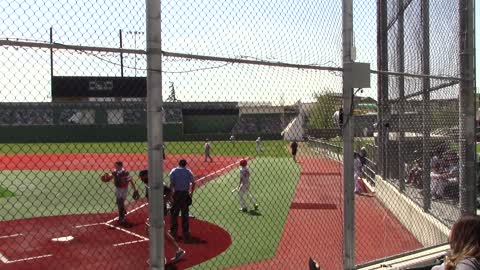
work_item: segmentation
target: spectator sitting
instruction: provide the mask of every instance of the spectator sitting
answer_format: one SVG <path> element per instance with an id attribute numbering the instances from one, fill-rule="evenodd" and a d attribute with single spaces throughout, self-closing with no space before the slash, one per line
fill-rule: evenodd
<path id="1" fill-rule="evenodd" d="M 444 196 L 445 187 L 447 186 L 448 182 L 447 178 L 448 178 L 447 174 L 445 174 L 440 165 L 440 163 L 436 163 L 432 168 L 432 170 L 430 174 L 431 180 L 431 193 L 434 200 L 443 198 Z"/>
<path id="2" fill-rule="evenodd" d="M 447 183 L 444 191 L 445 195 L 454 198 L 458 198 L 459 190 L 459 168 L 458 163 L 459 159 L 456 153 L 452 152 L 449 152 L 445 157 L 444 168 L 446 177 L 448 182 Z"/>
<path id="3" fill-rule="evenodd" d="M 458 163 L 459 159 L 457 154 L 453 152 L 450 152 L 445 155 L 445 163 L 444 161 L 445 170 L 447 173 L 449 178 L 453 178 L 458 179 L 459 174 L 459 170 Z"/>
<path id="4" fill-rule="evenodd" d="M 435 266 L 431 270 L 452 270 L 456 269 L 463 270 L 476 270 L 480 269 L 480 216 L 462 216 L 452 227 L 448 241 L 450 245 L 450 254 L 446 256 L 445 263 L 441 265 Z"/>
<path id="5" fill-rule="evenodd" d="M 415 160 L 412 167 L 409 171 L 408 175 L 407 184 L 410 184 L 418 188 L 423 188 L 422 177 L 422 169 L 419 165 L 417 160 Z"/>

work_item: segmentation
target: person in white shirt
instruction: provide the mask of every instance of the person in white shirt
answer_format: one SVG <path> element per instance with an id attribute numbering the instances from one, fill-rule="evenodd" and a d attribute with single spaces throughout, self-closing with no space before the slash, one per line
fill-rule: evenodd
<path id="1" fill-rule="evenodd" d="M 356 151 L 354 154 L 354 192 L 357 193 L 361 193 L 365 192 L 362 187 L 360 178 L 362 174 L 362 170 L 363 166 L 358 153 Z"/>
<path id="2" fill-rule="evenodd" d="M 445 186 L 446 187 L 448 183 L 447 177 L 448 179 L 448 175 L 442 171 L 440 164 L 441 163 L 436 163 L 432 168 L 432 170 L 430 174 L 431 180 L 431 191 L 432 199 L 440 199 L 444 197 Z"/>
<path id="3" fill-rule="evenodd" d="M 335 126 L 341 128 L 343 125 L 343 108 L 339 108 L 339 110 L 335 111 L 332 117 Z"/>
<path id="4" fill-rule="evenodd" d="M 257 153 L 261 153 L 262 151 L 262 142 L 261 137 L 258 137 L 255 142 L 256 142 L 256 147 Z"/>
<path id="5" fill-rule="evenodd" d="M 357 194 L 367 196 L 372 196 L 372 192 L 368 188 L 364 182 L 362 178 L 363 170 L 363 166 L 362 162 L 360 158 L 360 154 L 356 152 L 354 152 L 354 190 L 355 194 Z"/>
<path id="6" fill-rule="evenodd" d="M 240 162 L 240 180 L 239 185 L 237 188 L 240 199 L 241 211 L 246 212 L 248 211 L 247 205 L 245 201 L 244 196 L 247 195 L 254 207 L 254 210 L 257 211 L 258 209 L 258 205 L 255 199 L 251 193 L 249 192 L 250 178 L 250 174 L 249 170 L 247 166 L 247 160 L 243 159 Z"/>

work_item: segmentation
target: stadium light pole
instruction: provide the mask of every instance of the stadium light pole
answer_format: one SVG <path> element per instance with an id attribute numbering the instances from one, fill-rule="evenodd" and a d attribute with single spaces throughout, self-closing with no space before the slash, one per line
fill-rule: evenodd
<path id="1" fill-rule="evenodd" d="M 150 220 L 149 243 L 150 247 L 149 251 L 150 265 L 150 269 L 155 270 L 160 270 L 164 269 L 164 231 L 165 229 L 163 207 L 163 161 L 162 157 L 163 127 L 162 108 L 163 104 L 162 97 L 162 76 L 161 72 L 162 68 L 161 39 L 161 9 L 160 0 L 146 0 L 146 42 L 147 64 L 147 129 L 148 149 L 149 189 L 150 193 L 149 200 L 149 216 Z"/>

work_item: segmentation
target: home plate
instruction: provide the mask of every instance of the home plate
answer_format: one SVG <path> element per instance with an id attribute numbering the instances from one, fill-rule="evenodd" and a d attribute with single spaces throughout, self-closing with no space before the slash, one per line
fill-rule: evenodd
<path id="1" fill-rule="evenodd" d="M 72 240 L 75 238 L 72 236 L 63 236 L 65 237 L 54 238 L 50 239 L 53 241 L 58 242 L 67 242 Z"/>

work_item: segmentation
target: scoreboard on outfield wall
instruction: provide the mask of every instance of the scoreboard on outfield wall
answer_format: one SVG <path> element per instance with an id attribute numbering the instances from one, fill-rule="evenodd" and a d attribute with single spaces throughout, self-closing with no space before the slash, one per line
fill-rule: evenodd
<path id="1" fill-rule="evenodd" d="M 146 97 L 146 77 L 89 77 L 67 76 L 54 76 L 52 79 L 52 100 L 65 99 L 79 99 L 93 97 L 113 97 L 118 98 L 122 97 L 131 98 L 142 98 Z"/>

